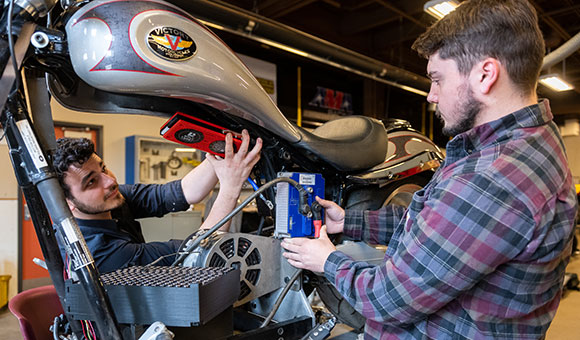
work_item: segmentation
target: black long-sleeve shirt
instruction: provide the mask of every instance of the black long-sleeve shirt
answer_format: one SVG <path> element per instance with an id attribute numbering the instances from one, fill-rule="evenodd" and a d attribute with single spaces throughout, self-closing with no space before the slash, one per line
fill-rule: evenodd
<path id="1" fill-rule="evenodd" d="M 145 265 L 154 261 L 162 256 L 177 253 L 182 240 L 170 240 L 166 242 L 145 242 L 140 223 L 135 219 L 149 217 L 161 217 L 170 212 L 184 211 L 189 208 L 181 186 L 181 181 L 177 180 L 166 184 L 148 184 L 120 185 L 119 190 L 126 199 L 124 204 L 111 212 L 113 219 L 105 220 L 94 220 L 76 219 L 90 251 L 100 272 L 104 273 L 135 265 Z M 176 256 L 169 256 L 156 263 L 160 265 L 170 265 L 174 260 Z M 65 249 L 61 248 L 61 252 L 63 255 Z"/>

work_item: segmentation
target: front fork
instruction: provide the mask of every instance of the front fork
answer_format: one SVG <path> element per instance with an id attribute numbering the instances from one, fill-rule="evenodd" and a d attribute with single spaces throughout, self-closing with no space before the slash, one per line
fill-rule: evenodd
<path id="1" fill-rule="evenodd" d="M 47 146 L 42 144 L 34 127 L 30 122 L 23 95 L 17 90 L 9 98 L 0 117 L 0 122 L 4 130 L 15 175 L 30 208 L 30 212 L 37 236 L 51 277 L 63 306 L 65 298 L 63 271 L 63 265 L 55 235 L 59 236 L 60 241 L 72 262 L 72 267 L 82 286 L 96 316 L 96 327 L 100 339 L 121 339 L 120 332 L 93 259 L 79 228 L 66 202 L 64 194 L 52 165 L 48 158 Z M 67 316 L 78 339 L 83 339 L 80 323 Z M 41 133 L 48 131 L 55 133 L 51 118 L 38 127 Z M 54 139 L 47 138 L 45 143 L 56 146 Z"/>

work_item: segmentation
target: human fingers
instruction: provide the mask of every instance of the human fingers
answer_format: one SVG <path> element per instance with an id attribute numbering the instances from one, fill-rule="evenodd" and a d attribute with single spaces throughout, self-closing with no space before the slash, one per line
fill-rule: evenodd
<path id="1" fill-rule="evenodd" d="M 338 206 L 335 202 L 328 200 L 323 199 L 318 196 L 315 197 L 315 198 L 318 203 L 324 208 L 330 208 L 334 206 Z"/>
<path id="2" fill-rule="evenodd" d="M 248 162 L 250 167 L 253 168 L 257 163 L 260 160 L 261 156 L 260 152 L 262 147 L 262 139 L 258 138 L 255 145 L 251 151 L 247 154 L 246 159 Z"/>
<path id="3" fill-rule="evenodd" d="M 316 196 L 315 198 L 320 205 L 325 209 L 325 216 L 332 219 L 333 220 L 338 220 L 336 221 L 343 219 L 345 213 L 344 209 L 334 202 L 332 201 L 321 199 L 320 197 Z"/>
<path id="4" fill-rule="evenodd" d="M 205 158 L 206 161 L 214 167 L 215 162 L 217 162 L 217 161 L 216 157 L 212 154 L 208 153 L 206 153 Z"/>
<path id="5" fill-rule="evenodd" d="M 225 152 L 224 152 L 226 160 L 227 159 L 231 159 L 234 155 L 233 141 L 233 137 L 231 133 L 227 133 L 225 139 Z"/>
<path id="6" fill-rule="evenodd" d="M 285 252 L 281 255 L 287 259 L 290 264 L 294 266 L 299 268 L 303 268 L 306 264 L 301 254 L 293 252 Z"/>
<path id="7" fill-rule="evenodd" d="M 283 252 L 282 255 L 286 258 L 291 260 L 298 261 L 299 263 L 300 255 L 300 254 L 293 252 Z"/>
<path id="8" fill-rule="evenodd" d="M 257 138 L 255 144 L 248 154 L 246 158 L 252 160 L 259 156 L 262 148 L 263 142 L 261 138 Z"/>
<path id="9" fill-rule="evenodd" d="M 283 248 L 293 252 L 298 252 L 303 245 L 309 240 L 305 238 L 286 238 L 282 241 L 281 245 Z"/>
<path id="10" fill-rule="evenodd" d="M 319 239 L 324 240 L 329 240 L 329 238 L 327 232 L 327 227 L 328 226 L 324 225 L 320 228 Z"/>
<path id="11" fill-rule="evenodd" d="M 256 157 L 251 160 L 247 167 L 250 170 L 254 169 L 253 168 L 257 163 L 260 159 L 261 157 L 262 156 L 258 155 Z"/>
<path id="12" fill-rule="evenodd" d="M 285 239 L 281 243 L 282 248 L 286 249 L 286 250 L 294 252 L 298 250 L 299 247 L 295 244 L 293 244 Z"/>
<path id="13" fill-rule="evenodd" d="M 236 154 L 243 159 L 246 155 L 249 147 L 250 137 L 248 132 L 245 128 L 242 132 L 242 142 Z"/>
<path id="14" fill-rule="evenodd" d="M 316 272 L 324 272 L 324 265 L 330 253 L 336 250 L 336 249 L 328 239 L 324 239 L 313 240 L 303 239 L 309 243 L 306 243 L 296 251 L 288 251 L 283 253 L 283 255 L 288 261 L 292 265 L 298 268 L 310 270 Z"/>
<path id="15" fill-rule="evenodd" d="M 300 269 L 305 269 L 305 265 L 302 263 L 291 259 L 287 259 L 288 263 L 294 267 Z"/>

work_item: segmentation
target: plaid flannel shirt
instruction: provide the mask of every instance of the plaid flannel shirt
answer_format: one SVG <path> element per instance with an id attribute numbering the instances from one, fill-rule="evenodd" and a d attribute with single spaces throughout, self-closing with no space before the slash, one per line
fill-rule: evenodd
<path id="1" fill-rule="evenodd" d="M 325 275 L 357 310 L 366 317 L 365 339 L 537 339 L 544 335 L 554 316 L 560 299 L 564 273 L 570 254 L 577 201 L 562 141 L 547 101 L 524 108 L 495 121 L 476 127 L 455 137 L 448 143 L 446 159 L 429 183 L 415 194 L 408 210 L 392 206 L 375 211 L 346 211 L 344 233 L 357 240 L 388 245 L 383 265 L 377 266 L 353 260 L 339 251 L 332 252 L 325 264 Z"/>

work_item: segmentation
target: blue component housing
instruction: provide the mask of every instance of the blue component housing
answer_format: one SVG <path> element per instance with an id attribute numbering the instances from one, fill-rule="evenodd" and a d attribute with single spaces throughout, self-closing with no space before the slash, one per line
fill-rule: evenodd
<path id="1" fill-rule="evenodd" d="M 276 200 L 276 222 L 275 237 L 313 237 L 315 230 L 311 219 L 299 213 L 299 194 L 297 188 L 286 182 L 277 183 Z M 324 198 L 325 185 L 324 180 L 321 174 L 290 172 L 280 172 L 277 177 L 288 177 L 296 181 L 304 187 L 309 193 L 308 201 L 309 207 L 315 200 L 315 195 Z M 321 216 L 324 216 L 324 212 L 321 212 Z"/>

